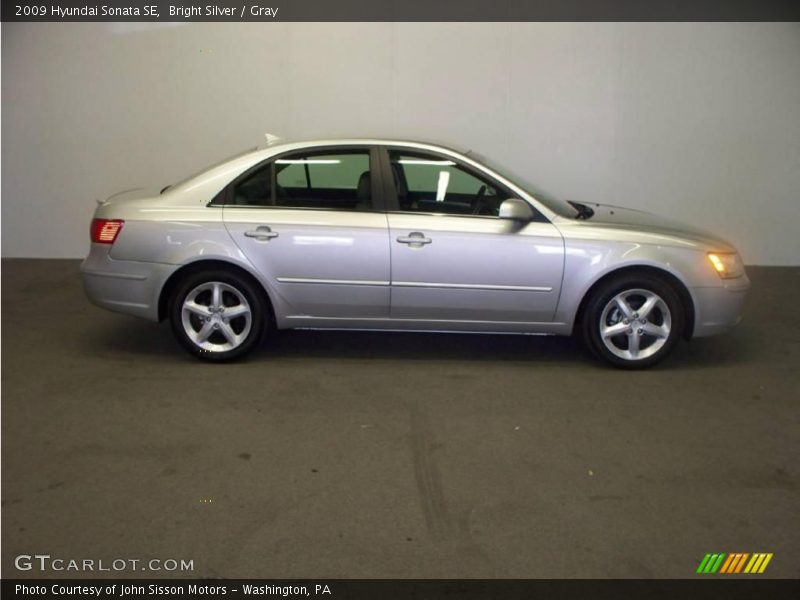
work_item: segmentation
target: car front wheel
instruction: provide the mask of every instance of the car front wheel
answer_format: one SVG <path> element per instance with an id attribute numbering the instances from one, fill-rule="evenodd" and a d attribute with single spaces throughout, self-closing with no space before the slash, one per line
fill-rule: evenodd
<path id="1" fill-rule="evenodd" d="M 173 333 L 181 344 L 192 354 L 203 359 L 217 362 L 235 359 L 245 355 L 257 345 L 264 329 L 264 308 L 260 295 L 249 281 L 225 271 L 207 271 L 189 275 L 177 288 L 172 298 L 170 316 Z"/>
<path id="2" fill-rule="evenodd" d="M 669 354 L 677 342 L 684 325 L 684 310 L 677 293 L 669 283 L 657 276 L 643 275 L 622 275 L 601 285 L 588 301 L 583 320 L 583 337 L 594 354 L 617 367 L 634 369 L 652 366 Z"/>

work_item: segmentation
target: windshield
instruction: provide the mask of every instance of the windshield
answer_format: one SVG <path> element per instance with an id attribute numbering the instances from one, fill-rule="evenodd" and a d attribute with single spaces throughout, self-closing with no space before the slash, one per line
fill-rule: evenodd
<path id="1" fill-rule="evenodd" d="M 162 193 L 169 188 L 176 188 L 181 186 L 210 170 L 235 159 L 246 155 L 258 149 L 257 147 L 253 147 L 246 150 L 238 152 L 237 153 L 222 160 L 219 160 L 212 164 L 194 173 L 175 184 L 169 185 L 162 189 Z"/>
<path id="2" fill-rule="evenodd" d="M 566 201 L 550 196 L 542 192 L 524 178 L 517 175 L 504 168 L 498 166 L 486 158 L 471 151 L 468 151 L 467 156 L 483 164 L 520 187 L 551 210 L 560 216 L 570 218 L 574 218 L 578 216 L 578 210 Z"/>

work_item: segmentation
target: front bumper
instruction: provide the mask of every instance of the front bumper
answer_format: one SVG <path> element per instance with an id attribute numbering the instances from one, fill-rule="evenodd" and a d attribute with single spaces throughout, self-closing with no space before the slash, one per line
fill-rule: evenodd
<path id="1" fill-rule="evenodd" d="M 158 321 L 158 312 L 159 296 L 165 282 L 178 266 L 168 264 L 115 260 L 109 257 L 110 244 L 92 244 L 91 251 L 81 265 L 80 271 L 85 292 L 89 300 L 94 304 L 106 309 L 139 317 L 154 321 Z"/>
<path id="2" fill-rule="evenodd" d="M 725 332 L 738 324 L 741 320 L 743 307 L 747 291 L 750 287 L 750 281 L 746 274 L 737 279 L 725 281 L 722 286 L 692 288 L 695 306 L 695 321 L 693 337 L 702 337 L 714 335 Z"/>

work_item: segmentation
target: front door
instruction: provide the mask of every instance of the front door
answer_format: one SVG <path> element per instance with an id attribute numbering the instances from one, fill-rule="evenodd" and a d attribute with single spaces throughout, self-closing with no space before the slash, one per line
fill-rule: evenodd
<path id="1" fill-rule="evenodd" d="M 391 317 L 397 319 L 427 320 L 444 322 L 547 323 L 552 321 L 559 297 L 564 259 L 564 240 L 556 227 L 543 219 L 522 224 L 497 217 L 500 203 L 511 195 L 502 186 L 446 157 L 414 151 L 394 150 L 388 154 L 397 193 L 397 209 L 388 215 L 391 246 L 392 276 Z"/>

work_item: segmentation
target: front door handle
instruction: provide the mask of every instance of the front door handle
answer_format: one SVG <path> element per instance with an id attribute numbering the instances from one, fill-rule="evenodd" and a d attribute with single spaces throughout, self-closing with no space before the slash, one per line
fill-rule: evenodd
<path id="1" fill-rule="evenodd" d="M 246 237 L 254 238 L 256 241 L 263 242 L 267 242 L 271 239 L 278 237 L 280 233 L 272 231 L 269 226 L 263 225 L 264 226 L 259 226 L 254 230 L 243 232 Z"/>
<path id="2" fill-rule="evenodd" d="M 408 236 L 400 236 L 397 238 L 397 242 L 407 244 L 412 248 L 420 248 L 425 245 L 432 243 L 432 239 L 426 237 L 424 233 L 415 231 L 408 234 Z"/>

